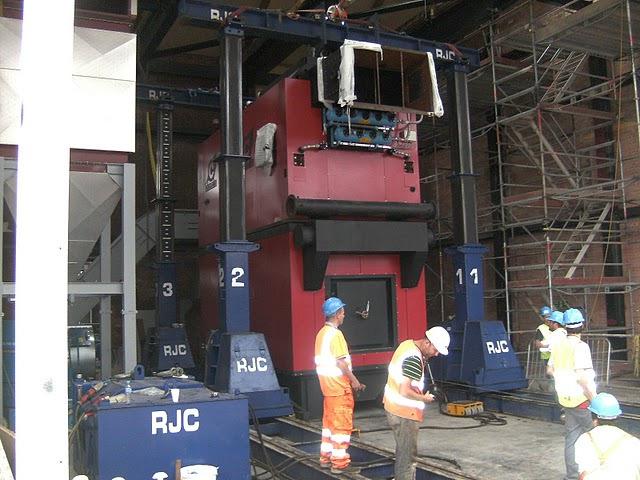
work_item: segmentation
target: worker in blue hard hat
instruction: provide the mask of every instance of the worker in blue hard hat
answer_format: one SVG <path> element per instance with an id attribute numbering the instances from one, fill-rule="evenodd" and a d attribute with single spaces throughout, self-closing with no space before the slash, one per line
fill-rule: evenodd
<path id="1" fill-rule="evenodd" d="M 622 413 L 618 400 L 612 395 L 608 393 L 598 393 L 589 406 L 593 419 L 594 428 L 580 436 L 575 447 L 575 455 L 581 480 L 613 479 L 618 480 L 640 480 L 640 440 L 617 427 L 616 423 L 617 419 Z"/>
<path id="2" fill-rule="evenodd" d="M 547 306 L 543 306 L 540 310 L 540 315 L 542 322 L 536 329 L 535 342 L 536 347 L 540 350 L 540 359 L 546 364 L 550 356 L 550 352 L 547 346 L 543 346 L 543 342 L 547 340 L 551 333 L 550 321 L 549 319 L 553 309 Z"/>
<path id="3" fill-rule="evenodd" d="M 565 447 L 564 451 L 567 480 L 577 480 L 579 476 L 578 466 L 575 460 L 575 443 L 580 436 L 592 427 L 591 415 L 588 409 L 589 403 L 596 395 L 595 376 L 589 346 L 579 338 L 584 325 L 584 318 L 581 312 L 573 307 L 563 313 L 563 319 L 567 333 L 566 339 L 556 343 L 552 347 L 547 369 L 548 374 L 553 375 L 555 388 L 560 405 L 564 408 L 565 420 Z"/>
<path id="4" fill-rule="evenodd" d="M 330 468 L 332 473 L 357 473 L 360 469 L 350 465 L 351 460 L 347 450 L 350 444 L 350 437 L 353 427 L 354 393 L 363 390 L 366 386 L 358 381 L 352 371 L 351 359 L 345 337 L 339 329 L 345 318 L 345 305 L 338 297 L 330 297 L 323 303 L 322 308 L 325 323 L 316 336 L 315 345 L 315 363 L 322 393 L 324 398 L 323 405 L 322 434 L 320 457 L 320 467 Z"/>
<path id="5" fill-rule="evenodd" d="M 557 311 L 552 311 L 550 315 L 546 319 L 548 326 L 548 333 L 545 338 L 537 343 L 541 352 L 541 356 L 544 351 L 548 355 L 546 364 L 550 356 L 553 345 L 565 339 L 566 339 L 566 331 L 564 327 L 564 317 L 563 312 Z M 554 392 L 553 382 L 552 380 L 541 383 L 544 391 L 550 392 Z"/>
<path id="6" fill-rule="evenodd" d="M 553 311 L 548 318 L 550 332 L 546 339 L 541 342 L 541 352 L 544 347 L 550 354 L 554 344 L 565 339 L 567 335 L 567 331 L 564 327 L 564 313 L 559 311 Z"/>

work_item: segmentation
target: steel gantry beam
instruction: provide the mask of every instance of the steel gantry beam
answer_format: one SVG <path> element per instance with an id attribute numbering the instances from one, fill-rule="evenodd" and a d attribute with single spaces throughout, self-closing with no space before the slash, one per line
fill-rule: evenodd
<path id="1" fill-rule="evenodd" d="M 380 44 L 383 47 L 419 52 L 431 52 L 437 62 L 441 62 L 466 65 L 472 69 L 479 66 L 479 53 L 476 49 L 458 48 L 450 44 L 426 40 L 386 31 L 366 25 L 354 24 L 350 22 L 335 22 L 331 20 L 300 17 L 290 17 L 282 12 L 243 8 L 233 6 L 217 5 L 201 0 L 179 0 L 178 11 L 180 16 L 191 19 L 193 23 L 206 25 L 231 23 L 243 31 L 245 35 L 315 44 L 319 43 L 324 44 L 341 45 L 346 39 Z"/>
<path id="2" fill-rule="evenodd" d="M 219 90 L 215 89 L 191 88 L 179 88 L 166 86 L 150 85 L 137 83 L 136 86 L 136 100 L 145 103 L 158 104 L 163 98 L 170 97 L 174 105 L 216 110 L 220 110 L 221 103 Z M 254 97 L 244 97 L 243 98 L 243 104 L 253 101 Z"/>

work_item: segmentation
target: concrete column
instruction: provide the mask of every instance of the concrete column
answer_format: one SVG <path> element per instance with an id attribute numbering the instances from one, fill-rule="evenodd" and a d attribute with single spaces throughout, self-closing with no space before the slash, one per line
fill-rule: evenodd
<path id="1" fill-rule="evenodd" d="M 69 110 L 72 79 L 74 19 L 74 0 L 48 1 L 24 0 L 21 55 L 22 118 L 19 149 L 16 229 L 16 456 L 17 478 L 22 480 L 69 477 L 68 463 L 67 344 L 68 245 L 70 132 Z"/>

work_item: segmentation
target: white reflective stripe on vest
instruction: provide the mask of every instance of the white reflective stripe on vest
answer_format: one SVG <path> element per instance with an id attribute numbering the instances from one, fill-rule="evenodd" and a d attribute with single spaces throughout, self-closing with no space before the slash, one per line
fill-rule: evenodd
<path id="1" fill-rule="evenodd" d="M 385 399 L 397 405 L 422 410 L 425 408 L 424 402 L 407 398 L 394 391 L 386 386 L 385 387 Z"/>
<path id="2" fill-rule="evenodd" d="M 391 377 L 397 384 L 401 384 L 405 378 L 409 378 L 403 375 L 402 368 L 402 364 L 405 359 L 414 355 L 408 355 L 401 360 L 403 361 L 396 364 L 390 364 L 388 368 L 389 373 Z M 424 374 L 420 381 L 412 380 L 411 385 L 421 390 L 424 388 Z"/>
<path id="3" fill-rule="evenodd" d="M 421 392 L 424 388 L 424 376 L 420 381 L 412 380 L 410 385 L 420 390 Z"/>
<path id="4" fill-rule="evenodd" d="M 343 375 L 343 373 L 337 365 L 337 359 L 331 354 L 331 350 L 330 348 L 332 339 L 337 333 L 337 329 L 333 329 L 324 335 L 321 347 L 320 354 L 315 356 L 314 360 L 316 365 L 316 372 L 319 376 L 334 377 L 339 377 Z M 350 371 L 351 369 L 351 357 L 348 355 L 343 358 L 348 364 Z"/>
<path id="5" fill-rule="evenodd" d="M 389 374 L 394 381 L 399 384 L 403 381 L 404 377 L 402 373 L 402 370 L 401 365 L 399 365 L 391 363 L 388 367 Z"/>
<path id="6" fill-rule="evenodd" d="M 341 370 L 336 366 L 332 366 L 318 366 L 316 367 L 316 371 L 319 376 L 332 377 L 339 377 L 343 375 Z"/>

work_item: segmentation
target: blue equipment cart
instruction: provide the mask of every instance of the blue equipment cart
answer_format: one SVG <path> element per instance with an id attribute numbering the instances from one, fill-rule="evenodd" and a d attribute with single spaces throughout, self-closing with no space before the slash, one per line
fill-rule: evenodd
<path id="1" fill-rule="evenodd" d="M 204 387 L 202 383 L 187 379 L 150 377 L 139 380 L 116 380 L 103 384 L 94 384 L 99 391 L 91 393 L 87 386 L 84 393 L 89 392 L 78 408 L 78 422 L 73 432 L 72 455 L 76 473 L 88 475 L 92 480 L 111 480 L 119 477 L 125 480 L 176 480 L 176 466 L 207 465 L 217 467 L 217 480 L 248 480 L 250 476 L 248 406 L 247 397 L 214 392 Z M 180 389 L 177 403 L 172 400 L 171 389 Z M 125 388 L 128 383 L 132 386 L 128 404 Z"/>

